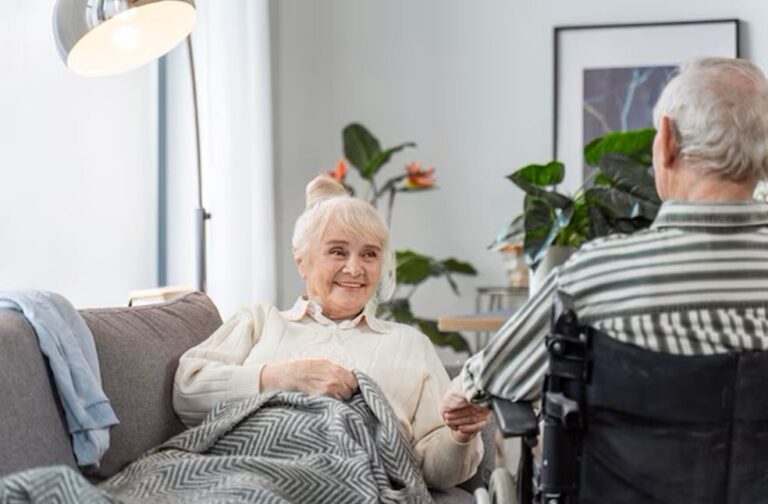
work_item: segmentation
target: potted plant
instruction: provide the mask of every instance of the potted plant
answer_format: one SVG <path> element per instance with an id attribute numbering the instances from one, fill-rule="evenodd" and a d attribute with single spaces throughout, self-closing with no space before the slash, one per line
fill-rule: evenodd
<path id="1" fill-rule="evenodd" d="M 586 163 L 596 168 L 573 197 L 557 190 L 564 177 L 565 167 L 560 161 L 525 166 L 506 177 L 525 192 L 523 210 L 496 238 L 491 247 L 522 241 L 525 258 L 531 269 L 536 272 L 542 264 L 547 269 L 565 261 L 568 253 L 580 247 L 584 242 L 613 233 L 631 233 L 648 227 L 653 221 L 661 204 L 652 173 L 652 146 L 655 129 L 643 129 L 612 133 L 594 140 L 585 147 L 584 152 Z M 553 261 L 548 261 L 547 253 L 551 256 L 555 252 L 562 256 Z"/>
<path id="2" fill-rule="evenodd" d="M 411 141 L 387 148 L 382 148 L 378 140 L 362 124 L 354 123 L 345 127 L 342 133 L 345 159 L 340 160 L 335 170 L 328 173 L 346 187 L 348 191 L 365 199 L 376 207 L 383 198 L 387 203 L 386 220 L 390 225 L 395 198 L 399 194 L 412 194 L 435 189 L 434 166 L 423 170 L 420 163 L 414 162 L 405 165 L 404 171 L 391 176 L 382 182 L 376 177 L 396 152 L 417 146 Z M 467 262 L 452 258 L 438 259 L 409 250 L 396 250 L 396 276 L 397 286 L 393 298 L 379 305 L 379 317 L 419 327 L 436 345 L 449 346 L 456 351 L 470 352 L 470 346 L 460 333 L 439 331 L 435 320 L 414 315 L 411 308 L 411 299 L 417 288 L 430 279 L 444 278 L 456 295 L 460 294 L 454 275 L 477 275 L 475 268 Z M 360 192 L 346 182 L 348 168 L 347 161 L 357 170 L 365 185 Z"/>

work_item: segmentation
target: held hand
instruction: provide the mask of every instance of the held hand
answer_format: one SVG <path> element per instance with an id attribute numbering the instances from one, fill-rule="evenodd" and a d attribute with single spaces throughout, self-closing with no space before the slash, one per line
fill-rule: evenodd
<path id="1" fill-rule="evenodd" d="M 468 401 L 464 395 L 459 376 L 452 381 L 450 386 L 444 395 L 440 409 L 440 413 L 446 425 L 451 428 L 454 439 L 458 442 L 465 443 L 471 440 L 477 432 L 481 430 L 490 418 L 491 410 L 475 405 Z"/>
<path id="2" fill-rule="evenodd" d="M 358 383 L 353 373 L 341 366 L 323 358 L 312 358 L 308 359 L 292 360 L 271 364 L 267 364 L 262 371 L 261 380 L 262 390 L 276 390 L 274 389 L 301 391 L 313 395 L 326 395 L 341 400 L 345 400 L 352 396 L 358 387 Z"/>

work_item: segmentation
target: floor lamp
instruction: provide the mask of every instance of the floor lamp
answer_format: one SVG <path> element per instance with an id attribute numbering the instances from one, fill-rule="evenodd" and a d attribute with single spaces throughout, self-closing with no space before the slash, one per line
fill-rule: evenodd
<path id="1" fill-rule="evenodd" d="M 57 0 L 54 9 L 53 30 L 60 56 L 70 70 L 87 77 L 112 75 L 137 68 L 164 55 L 186 38 L 193 97 L 197 175 L 197 207 L 195 211 L 197 289 L 206 292 L 206 221 L 211 217 L 202 205 L 202 178 L 198 106 L 194 59 L 192 47 L 191 34 L 196 18 L 196 8 L 193 0 Z"/>

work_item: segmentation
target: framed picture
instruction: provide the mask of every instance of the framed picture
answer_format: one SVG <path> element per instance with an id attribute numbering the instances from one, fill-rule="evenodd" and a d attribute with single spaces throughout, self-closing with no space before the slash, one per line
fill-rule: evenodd
<path id="1" fill-rule="evenodd" d="M 653 107 L 663 87 L 681 63 L 703 56 L 739 57 L 739 21 L 734 19 L 704 21 L 556 27 L 554 31 L 554 129 L 553 156 L 566 164 L 564 190 L 574 193 L 589 176 L 589 168 L 584 164 L 583 149 L 590 140 L 613 131 L 622 131 L 653 126 L 652 113 Z"/>

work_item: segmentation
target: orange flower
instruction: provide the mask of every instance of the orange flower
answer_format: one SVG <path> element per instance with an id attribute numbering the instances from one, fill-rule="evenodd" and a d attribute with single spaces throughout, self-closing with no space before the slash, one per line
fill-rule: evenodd
<path id="1" fill-rule="evenodd" d="M 405 189 L 421 189 L 433 187 L 435 183 L 434 176 L 435 167 L 430 167 L 425 170 L 421 170 L 421 164 L 417 162 L 414 162 L 406 165 L 407 174 L 407 178 L 405 182 Z"/>
<path id="2" fill-rule="evenodd" d="M 328 171 L 328 175 L 343 184 L 345 179 L 348 168 L 346 162 L 343 158 L 339 160 L 336 169 Z"/>

